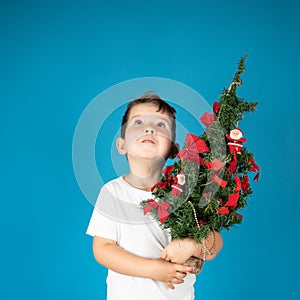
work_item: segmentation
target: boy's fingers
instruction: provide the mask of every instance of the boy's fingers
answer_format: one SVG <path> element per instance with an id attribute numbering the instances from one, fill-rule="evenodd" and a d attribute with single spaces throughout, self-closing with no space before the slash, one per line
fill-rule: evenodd
<path id="1" fill-rule="evenodd" d="M 172 281 L 172 283 L 177 284 L 181 284 L 185 281 L 184 280 L 176 278 L 175 277 Z"/>
<path id="2" fill-rule="evenodd" d="M 176 269 L 177 271 L 185 273 L 190 272 L 194 269 L 193 268 L 192 266 L 179 265 L 176 265 Z"/>
<path id="3" fill-rule="evenodd" d="M 178 279 L 182 279 L 186 277 L 187 273 L 180 272 L 176 272 L 176 278 Z"/>
<path id="4" fill-rule="evenodd" d="M 170 282 L 167 282 L 166 284 L 168 288 L 173 289 L 175 289 L 174 285 Z"/>

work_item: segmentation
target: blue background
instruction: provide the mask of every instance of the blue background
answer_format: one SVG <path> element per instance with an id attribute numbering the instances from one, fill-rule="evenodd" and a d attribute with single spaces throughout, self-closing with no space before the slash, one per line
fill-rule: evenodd
<path id="1" fill-rule="evenodd" d="M 257 113 L 247 116 L 241 126 L 248 140 L 247 147 L 255 153 L 257 162 L 262 168 L 260 184 L 253 184 L 254 193 L 246 210 L 243 224 L 229 233 L 224 232 L 224 248 L 215 261 L 207 263 L 196 284 L 197 299 L 299 299 L 299 275 L 298 234 L 300 204 L 298 194 L 299 146 L 298 137 L 299 51 L 299 5 L 297 1 L 176 1 L 43 1 L 12 1 L 0 2 L 0 66 L 1 198 L 0 221 L 1 241 L 0 254 L 1 268 L 0 293 L 2 299 L 105 299 L 105 269 L 94 261 L 91 249 L 91 238 L 84 234 L 93 208 L 80 191 L 72 168 L 72 139 L 76 124 L 83 110 L 96 95 L 115 84 L 133 78 L 150 76 L 170 78 L 184 83 L 201 93 L 211 104 L 216 99 L 223 87 L 229 84 L 239 59 L 245 52 L 249 53 L 243 86 L 239 90 L 239 95 L 249 100 L 260 101 Z"/>

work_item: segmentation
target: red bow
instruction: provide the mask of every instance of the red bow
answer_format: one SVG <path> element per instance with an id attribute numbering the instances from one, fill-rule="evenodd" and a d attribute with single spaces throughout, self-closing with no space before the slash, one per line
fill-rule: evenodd
<path id="1" fill-rule="evenodd" d="M 161 187 L 159 188 L 166 189 L 167 187 L 167 182 L 159 182 L 155 184 L 151 189 L 152 193 L 154 191 L 156 187 Z"/>
<path id="2" fill-rule="evenodd" d="M 172 175 L 171 175 L 174 170 L 174 166 L 173 165 L 171 166 L 167 166 L 163 169 L 162 174 L 168 179 L 172 178 Z"/>
<path id="3" fill-rule="evenodd" d="M 187 134 L 186 136 L 185 145 L 184 149 L 179 152 L 178 157 L 178 158 L 186 160 L 189 160 L 199 165 L 202 160 L 203 159 L 199 157 L 199 153 L 208 152 L 210 152 L 210 150 L 207 146 L 204 140 L 200 139 L 199 137 L 192 134 Z"/>
<path id="4" fill-rule="evenodd" d="M 156 208 L 157 208 L 157 213 L 161 223 L 163 223 L 168 217 L 169 216 L 168 209 L 170 205 L 171 204 L 167 202 L 163 202 L 157 203 L 155 200 L 151 199 L 146 201 L 150 204 L 143 208 L 144 214 L 144 215 L 148 213 L 150 211 Z"/>
<path id="5" fill-rule="evenodd" d="M 216 115 L 219 111 L 221 107 L 221 104 L 217 103 L 219 102 L 214 102 L 213 105 L 213 110 Z"/>
<path id="6" fill-rule="evenodd" d="M 215 119 L 215 115 L 214 114 L 210 114 L 206 112 L 201 116 L 200 121 L 206 126 L 208 126 L 214 123 Z"/>

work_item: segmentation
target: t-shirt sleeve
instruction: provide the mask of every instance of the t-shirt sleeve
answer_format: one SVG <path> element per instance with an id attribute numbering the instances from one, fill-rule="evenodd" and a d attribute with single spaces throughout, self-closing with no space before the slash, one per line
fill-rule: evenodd
<path id="1" fill-rule="evenodd" d="M 118 241 L 118 225 L 117 221 L 112 218 L 108 212 L 108 204 L 109 206 L 109 211 L 111 211 L 111 207 L 113 204 L 110 195 L 104 187 L 100 192 L 89 223 L 86 233 L 91 236 L 97 236 L 105 238 L 116 241 Z"/>

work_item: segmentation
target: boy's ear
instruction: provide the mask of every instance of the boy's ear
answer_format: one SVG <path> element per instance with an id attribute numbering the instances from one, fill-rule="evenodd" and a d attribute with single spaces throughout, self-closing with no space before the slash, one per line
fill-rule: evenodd
<path id="1" fill-rule="evenodd" d="M 125 155 L 127 152 L 125 144 L 125 140 L 122 138 L 117 138 L 116 142 L 116 146 L 119 153 L 123 155 Z"/>
<path id="2" fill-rule="evenodd" d="M 176 157 L 179 152 L 180 147 L 178 143 L 172 143 L 171 148 L 169 155 L 169 157 L 167 158 L 174 159 Z"/>

